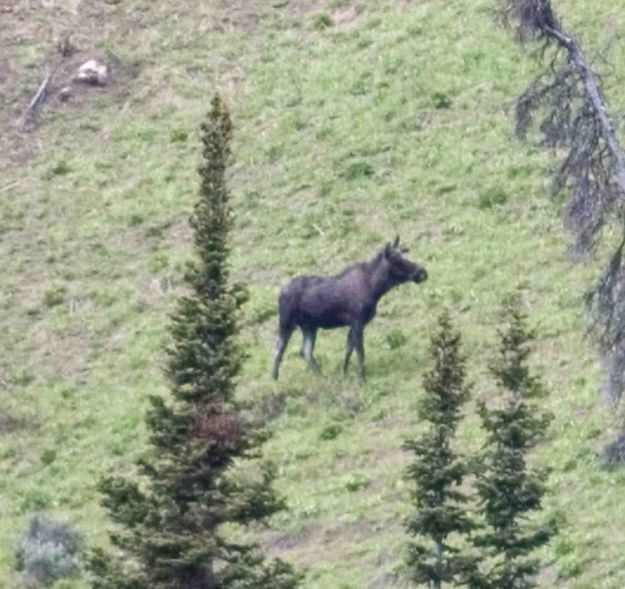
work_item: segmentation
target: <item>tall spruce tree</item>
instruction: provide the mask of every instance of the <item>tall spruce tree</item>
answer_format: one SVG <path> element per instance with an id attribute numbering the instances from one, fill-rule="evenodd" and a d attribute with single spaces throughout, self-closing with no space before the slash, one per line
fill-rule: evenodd
<path id="1" fill-rule="evenodd" d="M 479 410 L 487 439 L 485 451 L 477 471 L 476 483 L 484 525 L 480 533 L 474 536 L 473 542 L 482 552 L 480 572 L 474 576 L 470 585 L 475 589 L 527 589 L 535 586 L 535 576 L 539 569 L 540 561 L 530 556 L 533 551 L 546 543 L 555 531 L 552 525 L 533 525 L 526 521 L 529 514 L 541 508 L 541 500 L 545 491 L 545 473 L 528 467 L 527 454 L 543 436 L 551 418 L 549 414 L 540 410 L 535 401 L 544 395 L 544 389 L 539 380 L 531 374 L 527 362 L 530 353 L 533 334 L 527 327 L 518 297 L 512 297 L 504 303 L 504 329 L 500 332 L 501 340 L 499 354 L 490 367 L 501 393 L 498 407 L 490 408 L 480 402 Z"/>
<path id="2" fill-rule="evenodd" d="M 244 289 L 229 282 L 228 261 L 228 234 L 232 220 L 225 177 L 232 132 L 231 119 L 221 99 L 216 95 L 206 121 L 201 125 L 204 162 L 200 169 L 202 188 L 191 219 L 197 260 L 190 264 L 185 278 L 190 292 L 180 299 L 171 324 L 172 344 L 168 350 L 167 374 L 172 389 L 169 401 L 153 395 L 147 418 L 152 450 L 137 464 L 137 477 L 108 477 L 101 482 L 103 502 L 118 529 L 110 535 L 113 551 L 96 550 L 91 562 L 95 589 L 291 589 L 297 586 L 299 577 L 282 561 L 265 562 L 255 545 L 237 543 L 223 530 L 226 524 L 244 525 L 264 519 L 283 506 L 271 490 L 272 474 L 266 467 L 251 481 L 232 476 L 233 465 L 243 459 L 256 457 L 263 435 L 246 422 L 234 396 L 235 379 L 241 366 L 241 355 L 234 340 L 237 330 L 237 311 L 245 299 Z"/>
<path id="3" fill-rule="evenodd" d="M 427 431 L 417 439 L 406 442 L 404 447 L 414 453 L 414 461 L 408 468 L 408 476 L 415 484 L 413 495 L 415 512 L 407 521 L 406 526 L 409 533 L 418 538 L 408 545 L 408 564 L 412 581 L 438 589 L 445 583 L 458 585 L 473 568 L 473 560 L 470 555 L 449 543 L 450 534 L 468 534 L 474 526 L 467 514 L 467 499 L 459 488 L 467 472 L 465 461 L 456 453 L 454 441 L 458 423 L 462 416 L 462 407 L 470 395 L 470 385 L 465 383 L 465 358 L 461 352 L 461 336 L 452 326 L 449 315 L 446 310 L 439 318 L 437 330 L 431 338 L 430 352 L 433 366 L 424 379 L 425 394 L 419 406 L 419 417 L 427 423 Z"/>

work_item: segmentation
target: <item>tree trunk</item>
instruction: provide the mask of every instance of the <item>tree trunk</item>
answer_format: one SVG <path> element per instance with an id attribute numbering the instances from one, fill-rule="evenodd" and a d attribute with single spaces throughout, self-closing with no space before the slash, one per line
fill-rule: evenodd
<path id="1" fill-rule="evenodd" d="M 192 570 L 181 586 L 181 589 L 214 589 L 216 585 L 215 576 L 211 565 L 202 565 L 204 566 L 199 566 Z"/>
<path id="2" fill-rule="evenodd" d="M 433 584 L 433 589 L 441 589 L 442 584 L 441 580 L 442 572 L 442 542 L 436 542 L 436 551 L 437 569 L 438 579 L 435 580 Z"/>

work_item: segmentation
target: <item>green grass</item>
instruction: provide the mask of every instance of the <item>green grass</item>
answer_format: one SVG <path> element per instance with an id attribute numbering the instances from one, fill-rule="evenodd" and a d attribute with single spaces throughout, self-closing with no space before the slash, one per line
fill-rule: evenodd
<path id="1" fill-rule="evenodd" d="M 379 586 L 402 572 L 403 518 L 409 509 L 402 442 L 420 430 L 416 411 L 430 330 L 440 309 L 447 304 L 464 335 L 477 396 L 493 393 L 485 367 L 497 341 L 497 305 L 507 293 L 520 289 L 538 337 L 535 366 L 552 392 L 547 402 L 555 417 L 549 440 L 535 458 L 552 469 L 547 511 L 565 520 L 561 536 L 544 551 L 544 586 L 572 589 L 617 588 L 625 586 L 624 473 L 601 469 L 600 449 L 611 437 L 617 420 L 598 394 L 602 374 L 586 335 L 583 295 L 605 263 L 599 256 L 577 266 L 570 263 L 558 204 L 549 199 L 547 175 L 555 159 L 535 146 L 512 138 L 514 99 L 538 72 L 533 46 L 521 47 L 493 22 L 493 2 L 362 2 L 355 21 L 335 26 L 327 18 L 341 3 L 299 0 L 281 3 L 193 1 L 183 5 L 135 0 L 77 8 L 69 1 L 46 8 L 18 2 L 9 18 L 28 25 L 28 34 L 5 30 L 12 78 L 0 88 L 0 121 L 6 130 L 0 142 L 0 251 L 3 261 L 0 391 L 0 587 L 18 587 L 12 545 L 33 511 L 44 509 L 82 530 L 89 544 L 105 542 L 107 523 L 94 486 L 103 472 L 128 470 L 145 443 L 143 416 L 148 394 L 167 392 L 161 369 L 169 312 L 182 287 L 184 264 L 191 254 L 187 220 L 197 187 L 198 124 L 217 88 L 232 106 L 236 132 L 231 184 L 236 215 L 232 256 L 233 276 L 248 283 L 252 297 L 246 307 L 241 338 L 249 355 L 238 391 L 275 419 L 266 454 L 278 468 L 276 486 L 290 505 L 267 529 L 250 533 L 269 550 L 307 570 L 306 589 L 356 589 Z M 287 351 L 278 385 L 269 380 L 277 290 L 293 274 L 339 271 L 348 264 L 371 256 L 398 232 L 431 277 L 423 286 L 405 286 L 386 296 L 366 333 L 368 384 L 339 374 L 345 333 L 322 332 L 317 347 L 324 375 L 312 378 L 297 355 L 298 340 Z M 77 46 L 115 59 L 119 76 L 112 86 L 62 107 L 52 96 L 35 131 L 18 134 L 13 124 L 34 93 L 53 50 L 54 37 L 71 29 Z M 555 6 L 592 53 L 603 52 L 612 67 L 600 64 L 613 111 L 623 110 L 624 50 L 617 38 L 625 20 L 616 0 L 597 4 L 567 1 Z M 481 439 L 473 416 L 462 431 L 463 446 L 474 450 Z M 74 589 L 87 586 L 80 577 L 57 585 Z"/>

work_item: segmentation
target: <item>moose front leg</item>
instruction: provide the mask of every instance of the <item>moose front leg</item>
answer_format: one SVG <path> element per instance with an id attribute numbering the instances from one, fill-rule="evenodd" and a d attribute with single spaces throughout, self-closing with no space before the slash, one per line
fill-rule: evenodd
<path id="1" fill-rule="evenodd" d="M 358 324 L 353 327 L 353 336 L 352 334 L 354 348 L 355 347 L 359 362 L 359 372 L 360 378 L 364 381 L 366 380 L 364 363 L 365 359 L 364 342 L 364 325 Z"/>
<path id="2" fill-rule="evenodd" d="M 309 367 L 318 372 L 320 371 L 319 363 L 316 361 L 313 355 L 317 332 L 317 329 L 308 329 L 303 331 L 303 340 L 301 354 L 306 361 Z"/>
<path id="3" fill-rule="evenodd" d="M 347 337 L 346 344 L 346 350 L 343 368 L 343 372 L 347 373 L 348 368 L 351 356 L 354 349 L 354 343 L 353 338 L 354 328 L 350 327 Z"/>
<path id="4" fill-rule="evenodd" d="M 351 327 L 348 333 L 346 347 L 346 351 L 343 369 L 346 374 L 352 353 L 355 348 L 359 361 L 359 373 L 362 380 L 365 380 L 364 360 L 365 356 L 364 349 L 364 325 L 356 324 Z"/>

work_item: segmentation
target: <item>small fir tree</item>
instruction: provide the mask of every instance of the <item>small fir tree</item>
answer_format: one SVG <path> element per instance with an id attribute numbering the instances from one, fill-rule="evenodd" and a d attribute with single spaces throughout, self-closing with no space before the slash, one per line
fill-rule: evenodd
<path id="1" fill-rule="evenodd" d="M 202 125 L 203 157 L 201 191 L 191 219 L 197 260 L 189 265 L 186 277 L 189 293 L 181 298 L 171 323 L 172 344 L 168 351 L 168 376 L 173 397 L 169 402 L 153 395 L 147 418 L 152 450 L 137 465 L 138 477 L 108 477 L 101 482 L 102 501 L 119 530 L 109 536 L 114 552 L 96 551 L 91 561 L 95 589 L 292 589 L 298 585 L 298 577 L 287 564 L 277 561 L 266 564 L 255 545 L 240 544 L 224 533 L 224 525 L 245 525 L 265 519 L 283 506 L 271 490 L 272 473 L 267 467 L 251 482 L 231 475 L 234 463 L 257 455 L 263 435 L 246 423 L 234 398 L 235 380 L 241 366 L 241 354 L 233 340 L 237 332 L 237 311 L 245 299 L 243 288 L 229 283 L 227 238 L 231 220 L 225 177 L 232 130 L 230 117 L 221 99 L 215 96 L 209 115 Z"/>
<path id="2" fill-rule="evenodd" d="M 501 342 L 499 354 L 491 366 L 491 372 L 496 380 L 502 395 L 500 407 L 490 408 L 480 402 L 479 411 L 487 439 L 485 451 L 477 471 L 476 485 L 480 500 L 480 509 L 484 522 L 483 530 L 472 539 L 482 554 L 480 573 L 475 575 L 470 585 L 475 589 L 527 589 L 536 586 L 534 579 L 540 564 L 530 553 L 546 543 L 555 531 L 552 525 L 533 525 L 526 521 L 530 514 L 540 509 L 545 487 L 545 472 L 528 468 L 526 455 L 543 437 L 552 416 L 539 410 L 535 401 L 544 395 L 544 389 L 539 380 L 531 374 L 527 362 L 534 334 L 526 327 L 526 318 L 521 309 L 519 297 L 513 297 L 504 304 L 505 328 L 500 332 Z"/>
<path id="3" fill-rule="evenodd" d="M 438 589 L 445 583 L 458 585 L 472 569 L 473 559 L 448 541 L 451 534 L 468 534 L 474 526 L 467 514 L 467 499 L 459 488 L 467 471 L 467 466 L 454 448 L 454 439 L 458 423 L 462 416 L 462 407 L 470 395 L 470 386 L 465 383 L 465 358 L 461 352 L 461 336 L 452 326 L 448 312 L 444 311 L 438 321 L 438 329 L 431 339 L 430 350 L 433 366 L 424 379 L 425 395 L 420 404 L 418 416 L 428 424 L 427 431 L 418 439 L 406 442 L 405 448 L 413 452 L 415 461 L 408 467 L 408 478 L 416 484 L 413 494 L 415 514 L 408 519 L 406 524 L 409 534 L 419 538 L 408 545 L 408 564 L 412 581 Z"/>

